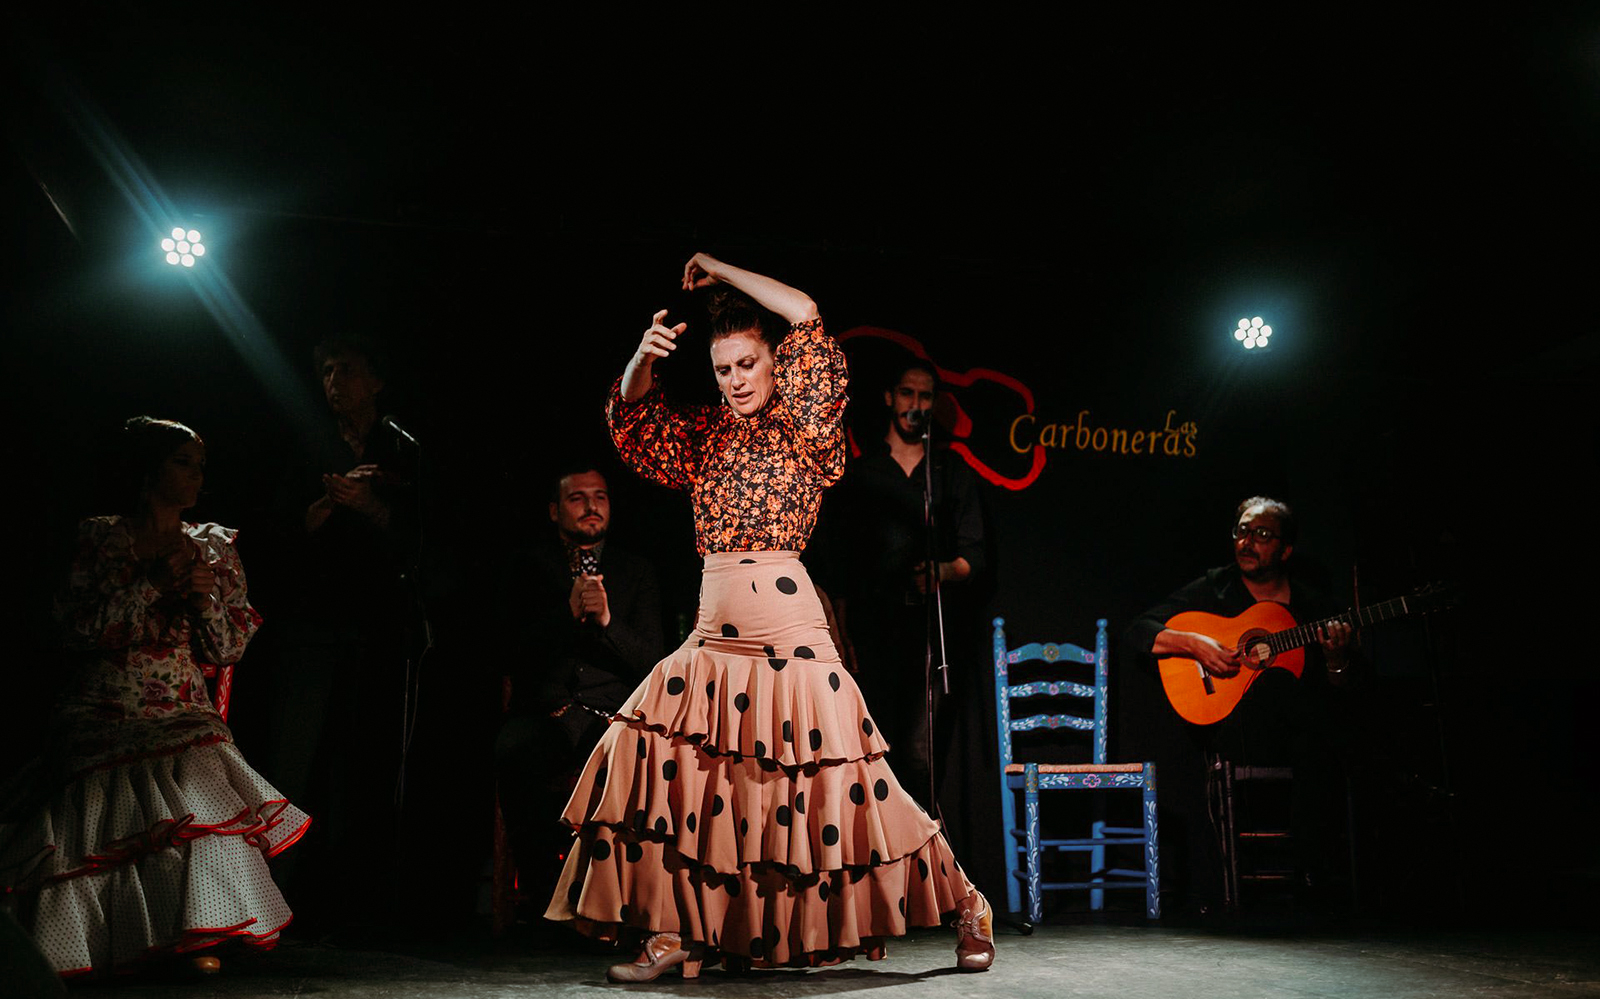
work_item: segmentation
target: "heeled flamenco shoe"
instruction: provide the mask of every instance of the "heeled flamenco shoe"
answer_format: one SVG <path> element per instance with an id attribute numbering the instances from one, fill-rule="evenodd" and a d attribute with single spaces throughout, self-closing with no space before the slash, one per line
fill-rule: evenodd
<path id="1" fill-rule="evenodd" d="M 958 969 L 964 971 L 985 971 L 991 967 L 995 957 L 992 908 L 981 893 L 975 891 L 963 901 L 955 926 L 958 934 L 956 949 Z"/>
<path id="2" fill-rule="evenodd" d="M 221 962 L 218 957 L 209 955 L 198 955 L 190 958 L 188 962 L 189 969 L 194 975 L 206 976 L 218 974 L 221 970 Z"/>
<path id="3" fill-rule="evenodd" d="M 703 949 L 698 947 L 685 947 L 678 933 L 662 932 L 653 934 L 646 938 L 635 961 L 611 966 L 606 973 L 611 982 L 628 983 L 651 982 L 673 966 L 681 966 L 682 977 L 690 980 L 699 976 L 703 959 Z"/>

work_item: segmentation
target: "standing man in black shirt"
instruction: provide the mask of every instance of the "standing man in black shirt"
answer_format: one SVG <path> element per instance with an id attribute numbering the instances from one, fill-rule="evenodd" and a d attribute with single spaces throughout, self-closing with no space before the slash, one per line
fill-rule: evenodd
<path id="1" fill-rule="evenodd" d="M 934 367 L 916 360 L 901 370 L 884 394 L 887 417 L 883 434 L 849 464 L 830 515 L 832 536 L 825 544 L 841 545 L 849 560 L 831 586 L 835 613 L 874 718 L 892 748 L 894 768 L 903 785 L 930 813 L 933 809 L 930 737 L 943 733 L 943 724 L 929 728 L 930 681 L 936 709 L 942 688 L 936 632 L 931 677 L 926 659 L 930 641 L 927 547 L 923 497 L 927 455 L 923 429 L 931 417 L 938 384 Z M 956 644 L 966 637 L 975 608 L 964 598 L 987 567 L 985 522 L 975 474 L 946 451 L 935 448 L 932 461 L 935 568 L 943 596 L 947 639 Z"/>
<path id="2" fill-rule="evenodd" d="M 1348 624 L 1334 622 L 1318 632 L 1318 642 L 1307 649 L 1304 673 L 1298 680 L 1283 670 L 1265 670 L 1228 717 L 1208 726 L 1189 724 L 1171 710 L 1148 720 L 1147 731 L 1134 737 L 1151 745 L 1161 774 L 1162 838 L 1176 864 L 1167 867 L 1174 885 L 1190 909 L 1213 910 L 1222 902 L 1222 858 L 1214 831 L 1208 827 L 1205 780 L 1207 755 L 1219 755 L 1237 764 L 1294 766 L 1294 825 L 1308 875 L 1322 865 L 1325 801 L 1333 770 L 1328 744 L 1327 693 L 1346 682 L 1352 631 Z M 1233 528 L 1233 563 L 1212 569 L 1137 617 L 1125 634 L 1126 645 L 1148 668 L 1155 658 L 1178 657 L 1193 659 L 1212 677 L 1233 677 L 1243 666 L 1237 651 L 1202 633 L 1171 628 L 1167 622 L 1180 612 L 1199 611 L 1232 618 L 1264 600 L 1285 604 L 1297 622 L 1320 621 L 1339 610 L 1290 569 L 1297 529 L 1291 508 L 1283 501 L 1256 495 L 1238 506 Z"/>
<path id="3" fill-rule="evenodd" d="M 414 702 L 408 659 L 417 656 L 421 623 L 412 570 L 419 556 L 414 453 L 383 423 L 386 364 L 377 343 L 355 336 L 335 336 L 318 343 L 313 360 L 332 419 L 303 448 L 283 481 L 279 501 L 286 553 L 295 584 L 284 593 L 282 662 L 273 677 L 263 767 L 292 800 L 303 801 L 315 821 L 298 857 L 287 856 L 279 873 L 299 915 L 299 929 L 343 930 L 391 920 L 396 901 L 402 820 L 398 795 Z"/>

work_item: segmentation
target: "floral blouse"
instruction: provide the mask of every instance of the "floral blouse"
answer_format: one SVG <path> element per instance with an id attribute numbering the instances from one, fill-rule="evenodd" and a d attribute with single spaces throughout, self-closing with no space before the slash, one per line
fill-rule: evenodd
<path id="1" fill-rule="evenodd" d="M 611 434 L 621 456 L 637 473 L 659 484 L 691 491 L 699 553 L 803 549 L 814 527 L 823 490 L 841 477 L 846 463 L 843 424 L 847 371 L 844 353 L 817 319 L 793 325 L 775 353 L 774 394 L 760 412 L 742 418 L 724 406 L 673 407 L 666 404 L 657 382 L 641 399 L 628 403 L 621 398 L 621 379 L 613 386 L 606 411 Z"/>
<path id="2" fill-rule="evenodd" d="M 237 532 L 213 523 L 183 525 L 183 533 L 216 575 L 214 598 L 201 612 L 192 609 L 187 599 L 158 589 L 149 578 L 150 563 L 136 557 L 131 533 L 121 517 L 95 517 L 80 524 L 77 548 L 66 591 L 57 599 L 56 613 L 65 630 L 67 648 L 77 654 L 76 673 L 58 708 L 73 773 L 174 752 L 192 745 L 231 741 L 231 734 L 211 703 L 204 680 L 203 664 L 226 665 L 238 661 L 262 619 L 248 603 L 246 580 L 233 541 Z"/>

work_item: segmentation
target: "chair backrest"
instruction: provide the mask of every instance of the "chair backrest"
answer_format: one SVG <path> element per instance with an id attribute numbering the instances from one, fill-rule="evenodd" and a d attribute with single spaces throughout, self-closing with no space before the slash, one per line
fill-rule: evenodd
<path id="1" fill-rule="evenodd" d="M 1012 648 L 1007 647 L 1003 617 L 994 619 L 993 640 L 997 719 L 1002 769 L 1013 762 L 1012 733 L 1042 728 L 1068 728 L 1090 733 L 1094 764 L 1107 763 L 1107 727 L 1108 643 L 1105 619 L 1098 619 L 1094 650 L 1063 643 L 1031 643 Z M 1016 685 L 1010 683 L 1009 666 L 1038 660 L 1049 664 L 1089 664 L 1094 666 L 1093 684 L 1058 679 L 1042 679 Z M 1091 717 L 1068 714 L 1041 714 L 1013 718 L 1012 701 L 1035 696 L 1091 698 L 1093 704 Z"/>

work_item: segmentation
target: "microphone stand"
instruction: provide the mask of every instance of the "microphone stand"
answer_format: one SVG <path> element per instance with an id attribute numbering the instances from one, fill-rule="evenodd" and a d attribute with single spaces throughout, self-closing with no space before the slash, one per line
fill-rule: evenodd
<path id="1" fill-rule="evenodd" d="M 923 410 L 922 438 L 924 453 L 923 499 L 925 536 L 925 556 L 924 561 L 926 605 L 928 618 L 925 627 L 924 697 L 925 725 L 925 747 L 928 775 L 928 798 L 933 814 L 943 826 L 942 815 L 935 793 L 933 669 L 936 656 L 942 693 L 948 696 L 949 688 L 941 587 L 937 554 L 933 497 L 934 491 L 932 470 L 934 455 L 932 436 L 933 418 L 931 410 Z"/>
<path id="2" fill-rule="evenodd" d="M 394 791 L 394 805 L 398 814 L 403 811 L 410 749 L 415 733 L 421 697 L 421 671 L 423 661 L 434 645 L 432 629 L 424 596 L 421 573 L 424 545 L 424 506 L 423 449 L 420 441 L 389 416 L 381 422 L 411 446 L 415 454 L 415 472 L 413 477 L 415 529 L 415 545 L 410 554 L 409 563 L 400 574 L 400 579 L 409 593 L 414 626 L 420 625 L 420 649 L 411 635 L 407 634 L 403 681 L 400 756 Z"/>

